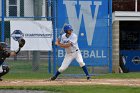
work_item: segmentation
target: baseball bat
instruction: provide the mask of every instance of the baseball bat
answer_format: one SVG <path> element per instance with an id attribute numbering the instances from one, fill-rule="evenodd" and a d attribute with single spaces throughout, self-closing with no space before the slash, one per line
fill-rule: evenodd
<path id="1" fill-rule="evenodd" d="M 66 24 L 67 26 L 67 23 L 64 23 L 63 27 L 62 27 L 58 37 L 58 39 L 62 40 L 61 39 L 61 37 L 64 32 L 64 28 Z"/>

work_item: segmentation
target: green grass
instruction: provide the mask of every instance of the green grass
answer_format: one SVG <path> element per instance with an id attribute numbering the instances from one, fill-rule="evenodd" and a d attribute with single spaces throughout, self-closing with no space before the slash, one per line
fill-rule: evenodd
<path id="1" fill-rule="evenodd" d="M 134 87 L 118 86 L 109 86 L 99 85 L 95 86 L 95 85 L 90 86 L 86 85 L 88 86 L 32 86 L 24 87 L 26 86 L 22 87 L 19 86 L 17 87 L 12 86 L 8 87 L 0 87 L 0 89 L 10 89 L 25 90 L 41 90 L 50 91 L 64 93 L 140 93 L 140 87 Z"/>
<path id="2" fill-rule="evenodd" d="M 8 62 L 8 64 L 11 70 L 10 71 L 7 75 L 4 76 L 4 78 L 9 79 L 45 79 L 50 77 L 51 76 L 53 75 L 51 74 L 49 74 L 48 71 L 48 63 L 45 61 L 39 63 L 39 69 L 37 71 L 33 71 L 32 68 L 32 63 L 31 61 L 27 62 L 29 61 L 11 61 L 13 62 Z M 105 78 L 140 78 L 140 73 L 138 72 L 134 73 L 135 72 L 131 73 L 125 73 L 113 74 L 115 73 L 111 74 L 113 73 L 109 74 L 105 74 L 97 75 L 92 76 L 92 78 L 98 78 L 96 79 Z M 59 76 L 62 77 L 66 77 L 65 73 L 66 75 L 66 73 L 75 74 L 75 75 L 78 74 L 84 74 L 81 68 L 79 67 L 70 67 L 61 75 Z M 81 78 L 85 78 L 82 76 L 82 77 L 78 76 Z M 73 77 L 72 75 L 71 77 Z"/>
<path id="3" fill-rule="evenodd" d="M 133 78 L 134 79 L 138 79 L 139 78 L 140 80 L 140 72 L 131 72 L 129 73 L 116 73 L 118 74 L 113 73 L 101 75 L 93 76 L 93 78 L 104 79 L 105 78 L 109 79 L 110 78 L 117 79 L 121 78 L 119 79 L 129 79 Z"/>
<path id="4" fill-rule="evenodd" d="M 49 74 L 48 71 L 48 63 L 44 61 L 45 62 L 40 62 L 39 67 L 40 68 L 36 71 L 33 71 L 32 68 L 32 62 L 28 61 L 30 62 L 24 61 L 11 61 L 13 62 L 8 62 L 8 64 L 10 68 L 10 72 L 4 76 L 4 78 L 11 79 L 41 79 L 48 78 L 53 74 Z"/>

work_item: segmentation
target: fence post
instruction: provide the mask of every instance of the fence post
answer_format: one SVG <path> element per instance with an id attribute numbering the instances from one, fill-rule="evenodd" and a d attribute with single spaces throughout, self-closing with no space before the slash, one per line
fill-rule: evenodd
<path id="1" fill-rule="evenodd" d="M 109 72 L 112 73 L 112 0 L 109 0 L 109 40 L 110 38 L 109 43 Z"/>
<path id="2" fill-rule="evenodd" d="M 57 73 L 56 72 L 56 46 L 54 45 L 56 38 L 56 1 L 58 0 L 53 0 L 53 74 Z"/>
<path id="3" fill-rule="evenodd" d="M 51 51 L 48 51 L 48 73 L 51 73 Z"/>
<path id="4" fill-rule="evenodd" d="M 4 42 L 5 41 L 4 38 L 5 38 L 4 31 L 5 33 L 4 28 L 4 16 L 5 12 L 4 7 L 4 0 L 2 0 L 1 7 L 2 5 L 2 9 L 1 13 L 2 11 L 2 16 L 1 29 L 1 41 Z"/>
<path id="5" fill-rule="evenodd" d="M 42 13 L 42 9 L 41 5 L 43 0 L 34 0 L 34 16 L 35 16 L 34 20 L 41 20 Z M 39 68 L 40 56 L 40 52 L 38 51 L 33 51 L 32 63 L 32 67 L 33 71 L 37 71 Z M 37 19 L 36 17 L 37 15 Z"/>

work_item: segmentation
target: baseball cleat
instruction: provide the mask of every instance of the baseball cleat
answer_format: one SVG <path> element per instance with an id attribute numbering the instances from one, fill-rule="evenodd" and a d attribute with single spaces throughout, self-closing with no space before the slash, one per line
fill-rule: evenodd
<path id="1" fill-rule="evenodd" d="M 2 81 L 3 80 L 0 76 L 0 81 Z"/>
<path id="2" fill-rule="evenodd" d="M 52 81 L 53 81 L 57 78 L 54 76 L 49 79 Z"/>
<path id="3" fill-rule="evenodd" d="M 87 76 L 87 80 L 90 80 L 91 79 L 90 76 Z"/>

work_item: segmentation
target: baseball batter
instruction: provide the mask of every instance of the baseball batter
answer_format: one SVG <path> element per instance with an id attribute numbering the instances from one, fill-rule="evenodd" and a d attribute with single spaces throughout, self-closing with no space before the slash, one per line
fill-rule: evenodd
<path id="1" fill-rule="evenodd" d="M 80 51 L 78 46 L 77 39 L 77 35 L 73 33 L 73 30 L 71 25 L 68 24 L 64 26 L 64 32 L 65 32 L 62 36 L 61 40 L 57 39 L 55 44 L 58 46 L 62 47 L 60 48 L 65 48 L 66 53 L 63 61 L 60 68 L 58 70 L 54 76 L 49 79 L 54 80 L 58 77 L 58 75 L 68 68 L 68 67 L 72 61 L 72 60 L 76 59 L 80 66 L 81 68 L 82 66 L 82 68 L 85 73 L 87 77 L 87 81 L 88 79 L 89 81 L 90 77 L 88 73 L 88 71 L 86 67 L 84 61 L 83 63 L 83 59 Z"/>
<path id="2" fill-rule="evenodd" d="M 10 56 L 15 56 L 19 53 L 21 49 L 24 45 L 25 44 L 25 40 L 24 39 L 20 39 L 22 40 L 19 40 L 19 47 L 17 51 L 13 51 L 9 52 L 5 49 L 7 49 L 7 44 L 4 42 L 0 42 L 0 81 L 4 80 L 2 78 L 2 76 L 8 73 L 9 71 L 9 67 L 8 66 L 3 64 L 6 58 Z"/>

